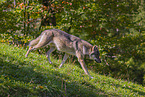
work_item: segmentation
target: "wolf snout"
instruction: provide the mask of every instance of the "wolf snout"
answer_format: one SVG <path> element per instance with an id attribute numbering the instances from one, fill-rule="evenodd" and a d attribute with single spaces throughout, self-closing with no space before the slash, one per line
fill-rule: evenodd
<path id="1" fill-rule="evenodd" d="M 95 57 L 95 61 L 98 63 L 101 63 L 101 60 L 96 58 Z"/>

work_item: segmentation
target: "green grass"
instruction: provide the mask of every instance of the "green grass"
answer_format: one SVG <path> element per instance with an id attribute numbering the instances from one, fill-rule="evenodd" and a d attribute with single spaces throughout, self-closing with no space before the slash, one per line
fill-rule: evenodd
<path id="1" fill-rule="evenodd" d="M 91 79 L 86 75 L 85 75 L 83 69 L 78 66 L 74 64 L 68 63 L 64 64 L 63 68 L 59 69 L 58 67 L 61 61 L 60 60 L 56 60 L 51 58 L 54 64 L 54 65 L 49 64 L 45 55 L 39 55 L 31 52 L 28 57 L 29 58 L 25 58 L 25 56 L 26 50 L 21 48 L 15 47 L 5 44 L 0 43 L 0 97 L 8 97 L 6 96 L 15 97 L 26 97 L 24 96 L 33 97 L 39 97 L 37 96 L 44 97 L 62 97 L 60 96 L 77 97 L 79 96 L 84 97 L 106 97 L 111 96 L 136 97 L 143 97 L 145 94 L 145 87 L 142 86 L 137 84 L 119 79 L 116 79 L 95 73 L 95 72 L 90 71 L 89 70 L 90 74 L 95 78 Z"/>

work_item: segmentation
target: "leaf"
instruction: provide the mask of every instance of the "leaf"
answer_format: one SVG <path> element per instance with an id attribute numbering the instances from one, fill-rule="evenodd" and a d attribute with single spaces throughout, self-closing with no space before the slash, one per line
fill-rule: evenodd
<path id="1" fill-rule="evenodd" d="M 39 86 L 40 89 L 43 89 L 43 86 Z"/>

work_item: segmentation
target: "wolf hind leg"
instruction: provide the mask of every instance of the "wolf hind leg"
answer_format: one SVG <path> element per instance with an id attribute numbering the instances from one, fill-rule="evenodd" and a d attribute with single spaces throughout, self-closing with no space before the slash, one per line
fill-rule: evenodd
<path id="1" fill-rule="evenodd" d="M 33 46 L 37 44 L 38 44 L 39 40 L 40 40 L 41 36 L 40 36 L 35 39 L 31 41 L 30 40 L 29 47 L 29 48 L 26 54 L 25 53 L 25 57 L 27 57 L 30 51 L 33 50 Z"/>
<path id="2" fill-rule="evenodd" d="M 50 55 L 55 49 L 55 47 L 49 47 L 51 48 L 47 51 L 46 56 L 47 57 L 50 64 L 53 64 L 50 59 Z"/>
<path id="3" fill-rule="evenodd" d="M 47 35 L 45 32 L 41 37 L 38 43 L 38 45 L 37 43 L 34 47 L 33 45 L 33 49 L 35 49 L 48 45 L 46 44 L 50 44 L 48 43 L 52 40 L 52 36 L 51 35 Z"/>
<path id="4" fill-rule="evenodd" d="M 30 46 L 25 56 L 26 57 L 28 57 L 28 55 L 32 49 L 32 47 Z"/>
<path id="5" fill-rule="evenodd" d="M 52 36 L 50 35 L 45 34 L 47 33 L 42 33 L 44 34 L 35 39 L 30 42 L 28 51 L 27 52 L 25 56 L 26 58 L 31 50 L 39 48 L 44 46 L 49 43 L 52 39 Z"/>
<path id="6" fill-rule="evenodd" d="M 59 67 L 60 69 L 62 66 L 65 62 L 69 56 L 68 54 L 65 54 L 61 63 Z"/>

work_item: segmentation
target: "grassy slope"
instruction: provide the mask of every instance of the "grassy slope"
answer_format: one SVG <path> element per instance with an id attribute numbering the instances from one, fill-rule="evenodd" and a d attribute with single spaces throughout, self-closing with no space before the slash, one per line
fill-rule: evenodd
<path id="1" fill-rule="evenodd" d="M 54 63 L 54 65 L 50 65 L 47 60 L 47 58 L 43 55 L 39 55 L 31 52 L 27 59 L 24 56 L 26 52 L 27 51 L 21 48 L 15 47 L 0 43 L 0 97 L 11 96 L 16 96 L 16 97 L 20 96 L 24 97 L 25 96 L 44 96 L 42 97 L 51 96 L 79 96 L 86 97 L 109 96 L 128 96 L 132 97 L 133 96 L 135 97 L 140 96 L 140 97 L 145 95 L 145 88 L 140 85 L 130 82 L 122 80 L 113 79 L 113 78 L 102 75 L 97 74 L 90 71 L 91 74 L 94 78 L 90 80 L 88 76 L 84 74 L 83 69 L 70 63 L 64 64 L 63 68 L 59 69 L 58 70 L 58 65 L 59 65 L 61 61 L 56 60 L 52 59 Z"/>

